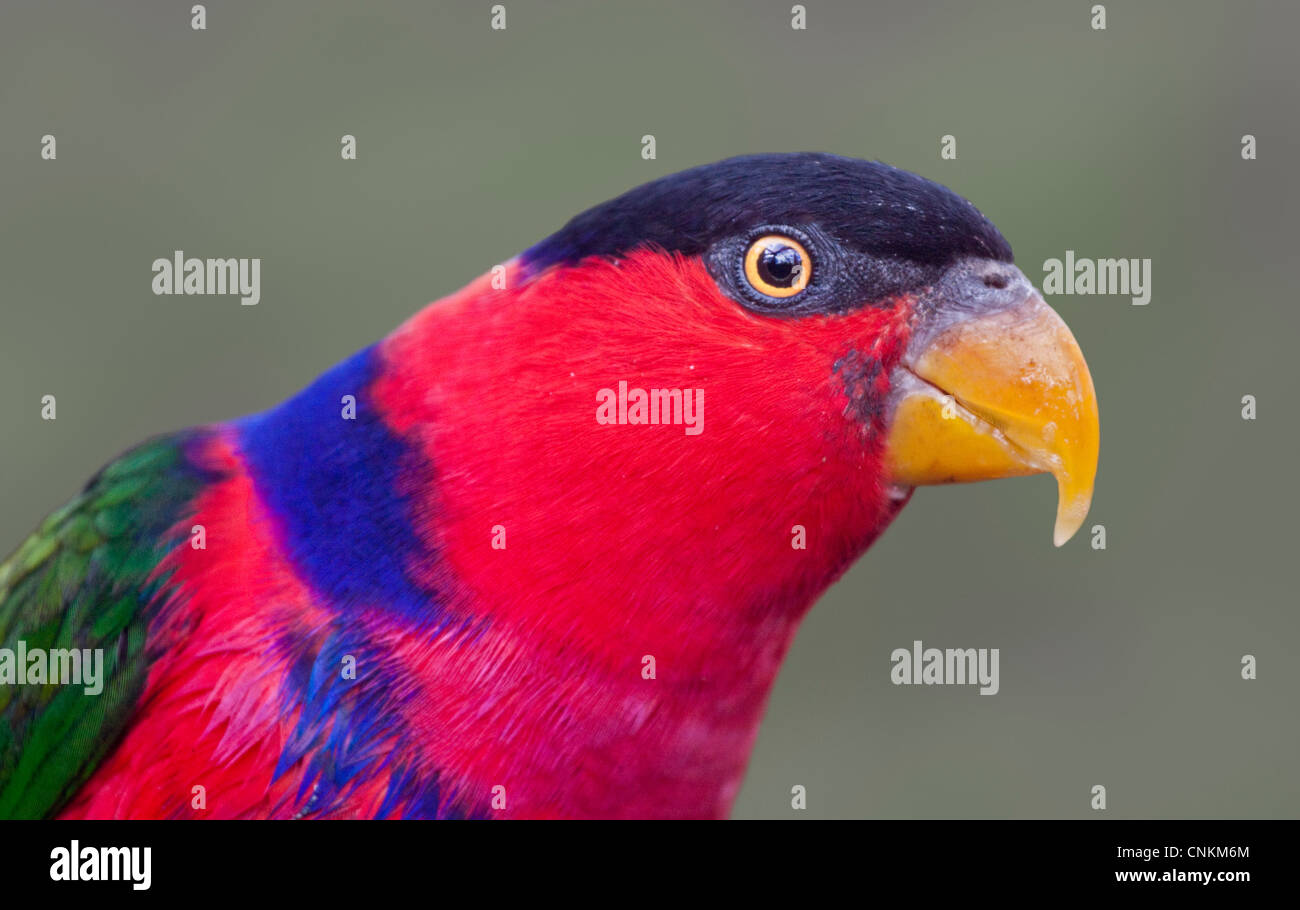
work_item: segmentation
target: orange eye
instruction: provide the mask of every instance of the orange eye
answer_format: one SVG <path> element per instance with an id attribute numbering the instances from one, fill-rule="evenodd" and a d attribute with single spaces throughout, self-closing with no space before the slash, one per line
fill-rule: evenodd
<path id="1" fill-rule="evenodd" d="M 753 242 L 746 253 L 744 265 L 746 279 L 753 288 L 760 293 L 775 298 L 787 298 L 799 293 L 807 287 L 811 278 L 811 259 L 806 249 L 797 241 L 787 236 L 773 234 L 760 237 Z"/>

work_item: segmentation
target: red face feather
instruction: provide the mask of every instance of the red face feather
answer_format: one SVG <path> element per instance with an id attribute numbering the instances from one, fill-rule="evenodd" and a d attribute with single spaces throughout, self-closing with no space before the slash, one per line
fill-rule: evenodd
<path id="1" fill-rule="evenodd" d="M 891 496 L 881 472 L 881 423 L 857 420 L 846 359 L 876 359 L 872 393 L 884 400 L 890 369 L 907 343 L 910 298 L 841 315 L 794 320 L 755 315 L 723 295 L 699 259 L 641 250 L 618 263 L 594 260 L 497 291 L 486 278 L 416 316 L 382 345 L 388 369 L 374 391 L 390 425 L 417 438 L 432 470 L 416 482 L 426 499 L 424 532 L 449 564 L 452 612 L 485 615 L 491 626 L 470 652 L 426 660 L 429 685 L 447 689 L 452 703 L 430 699 L 428 725 L 439 729 L 475 704 L 486 704 L 508 734 L 489 743 L 473 736 L 430 736 L 442 767 L 511 787 L 510 808 L 524 814 L 659 814 L 667 805 L 702 814 L 725 814 L 735 794 L 771 683 L 798 621 L 814 600 L 881 532 L 905 501 Z M 596 421 L 597 391 L 622 381 L 643 388 L 696 388 L 704 390 L 703 431 L 696 437 L 673 425 L 602 425 Z M 565 781 L 594 761 L 604 770 L 580 796 Z M 506 549 L 491 547 L 496 525 L 505 527 Z M 654 657 L 656 679 L 641 677 L 645 656 Z M 793 547 L 796 525 L 805 528 L 807 549 Z M 678 778 L 662 767 L 667 755 L 682 769 Z M 658 779 L 667 793 L 631 784 Z M 629 782 L 625 788 L 603 779 L 605 771 Z"/>

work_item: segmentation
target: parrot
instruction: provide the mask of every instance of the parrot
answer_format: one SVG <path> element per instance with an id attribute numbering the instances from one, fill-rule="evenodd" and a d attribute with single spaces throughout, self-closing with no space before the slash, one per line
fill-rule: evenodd
<path id="1" fill-rule="evenodd" d="M 111 461 L 0 564 L 0 818 L 727 818 L 738 795 L 774 681 L 804 615 L 898 515 L 918 487 L 1048 473 L 1057 481 L 1056 547 L 1076 533 L 1090 508 L 1099 454 L 1099 417 L 1093 380 L 1074 335 L 1016 264 L 1008 241 L 970 201 L 938 183 L 878 161 L 807 152 L 742 155 L 654 179 L 578 215 L 548 237 L 431 304 L 267 411 L 157 436 Z M 47 674 L 75 653 L 102 659 L 101 691 L 55 681 Z"/>

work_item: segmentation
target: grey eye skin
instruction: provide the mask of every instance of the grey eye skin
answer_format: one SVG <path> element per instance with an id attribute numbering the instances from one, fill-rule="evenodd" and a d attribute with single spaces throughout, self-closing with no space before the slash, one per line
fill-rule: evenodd
<path id="1" fill-rule="evenodd" d="M 705 257 L 706 266 L 725 294 L 746 308 L 762 313 L 776 315 L 797 315 L 816 310 L 809 303 L 823 284 L 820 280 L 821 260 L 819 239 L 808 229 L 785 224 L 765 224 L 726 238 L 715 245 Z"/>
<path id="2" fill-rule="evenodd" d="M 704 255 L 706 266 L 722 292 L 748 310 L 765 315 L 792 318 L 820 315 L 840 315 L 872 305 L 889 305 L 898 294 L 919 288 L 936 280 L 943 270 L 894 257 L 880 257 L 849 247 L 815 225 L 773 223 L 759 225 L 719 241 Z M 812 272 L 801 289 L 797 287 L 804 280 L 800 265 Z M 766 241 L 765 249 L 753 250 L 757 241 Z"/>

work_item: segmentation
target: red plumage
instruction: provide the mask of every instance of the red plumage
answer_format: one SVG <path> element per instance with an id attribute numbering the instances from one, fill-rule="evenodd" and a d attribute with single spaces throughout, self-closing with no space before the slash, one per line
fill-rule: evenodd
<path id="1" fill-rule="evenodd" d="M 449 612 L 481 620 L 477 635 L 446 634 L 432 643 L 398 623 L 367 615 L 367 631 L 385 648 L 414 693 L 399 709 L 416 738 L 391 747 L 484 799 L 504 786 L 506 817 L 725 815 L 737 792 L 770 687 L 800 618 L 818 595 L 867 547 L 903 504 L 881 485 L 880 445 L 871 428 L 843 418 L 848 399 L 830 365 L 855 349 L 889 363 L 906 343 L 909 302 L 798 322 L 748 313 L 722 296 L 698 259 L 641 251 L 618 264 L 596 261 L 522 284 L 512 264 L 502 290 L 487 276 L 419 313 L 380 346 L 385 369 L 372 390 L 387 425 L 423 448 L 428 473 L 407 475 L 424 542 L 443 557 L 421 581 L 444 594 Z M 300 809 L 301 768 L 274 779 L 274 769 L 298 715 L 284 710 L 278 685 L 290 669 L 264 646 L 283 633 L 309 639 L 329 622 L 274 540 L 273 518 L 258 501 L 233 438 L 214 438 L 204 456 L 231 478 L 203 494 L 194 517 L 223 555 L 180 547 L 172 557 L 174 598 L 185 606 L 150 634 L 159 656 L 137 716 L 123 742 L 62 814 L 66 817 L 157 816 L 176 812 L 175 794 L 202 785 L 213 808 L 194 815 L 292 815 Z M 704 432 L 687 436 L 680 426 L 608 426 L 595 421 L 597 390 L 622 381 L 647 387 L 704 389 Z M 392 767 L 355 789 L 333 815 L 374 815 Z M 791 547 L 794 525 L 806 527 L 807 550 Z M 495 525 L 506 528 L 506 549 L 491 547 Z M 643 678 L 644 657 L 654 657 L 654 679 Z"/>

